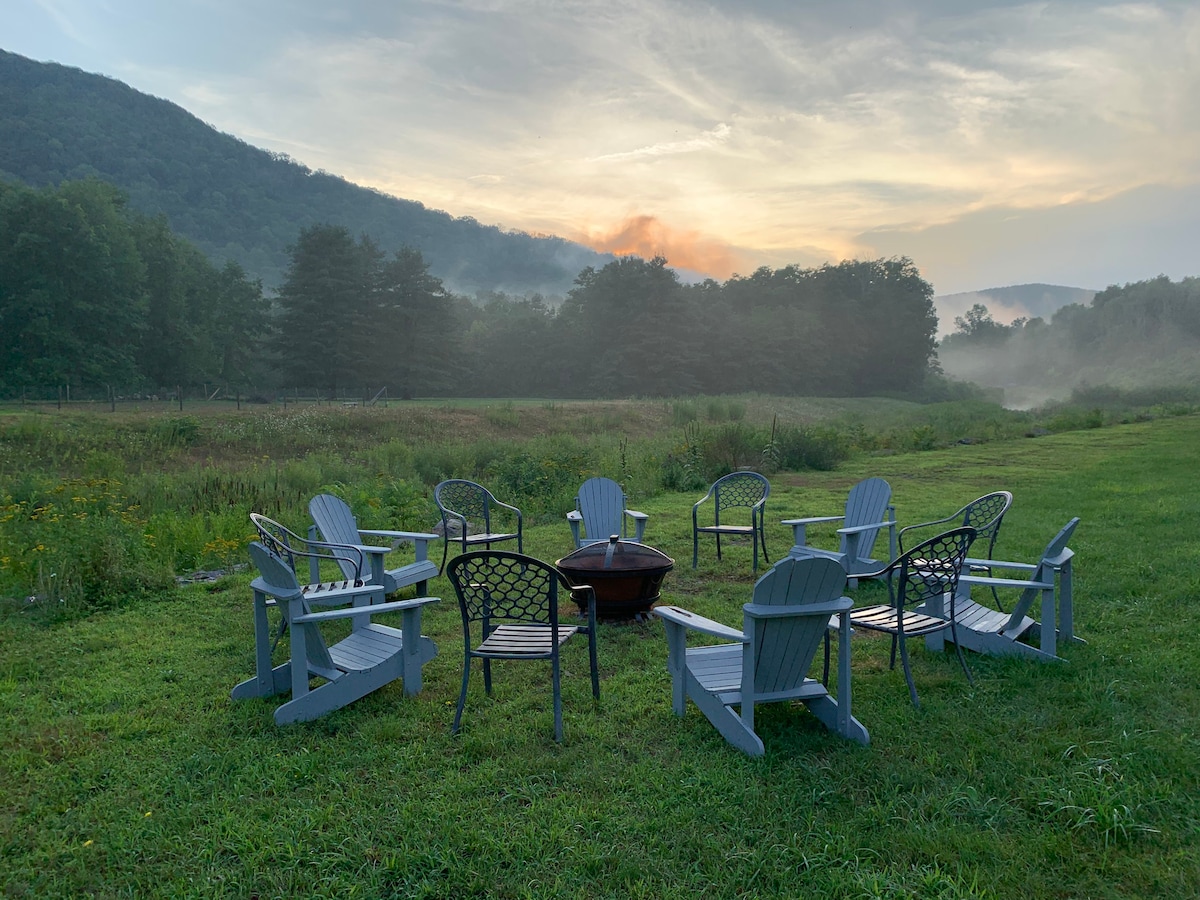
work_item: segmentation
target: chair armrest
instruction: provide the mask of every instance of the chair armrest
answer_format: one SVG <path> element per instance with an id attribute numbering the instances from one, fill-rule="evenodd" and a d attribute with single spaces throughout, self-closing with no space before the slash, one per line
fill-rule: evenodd
<path id="1" fill-rule="evenodd" d="M 853 600 L 845 595 L 834 600 L 821 603 L 780 605 L 765 605 L 750 603 L 743 605 L 743 610 L 746 614 L 758 619 L 812 616 L 829 617 L 849 610 L 853 605 Z"/>
<path id="2" fill-rule="evenodd" d="M 895 526 L 896 520 L 891 520 L 870 524 L 841 528 L 837 530 L 837 534 L 854 534 L 876 529 Z"/>
<path id="3" fill-rule="evenodd" d="M 567 513 L 566 517 L 569 522 L 582 522 L 582 514 L 576 510 L 572 510 Z"/>
<path id="4" fill-rule="evenodd" d="M 365 529 L 359 529 L 360 536 L 372 536 L 388 538 L 393 541 L 392 549 L 396 548 L 401 542 L 428 542 L 438 538 L 438 534 L 400 531 Z"/>
<path id="5" fill-rule="evenodd" d="M 1059 568 L 1070 562 L 1075 553 L 1069 548 L 1065 548 L 1062 553 L 1055 557 L 1045 558 L 1043 563 Z"/>
<path id="6" fill-rule="evenodd" d="M 936 520 L 913 524 L 901 528 L 899 533 L 902 535 L 911 530 L 919 529 L 952 521 L 958 521 L 961 517 L 961 512 L 947 517 Z"/>
<path id="7" fill-rule="evenodd" d="M 960 582 L 975 585 L 1003 588 L 1007 587 L 1045 590 L 1054 588 L 1054 584 L 1050 582 L 1044 582 L 1032 580 L 999 578 L 1000 577 L 978 576 L 963 574 L 960 578 Z"/>
<path id="8" fill-rule="evenodd" d="M 421 597 L 412 599 L 358 607 L 352 607 L 306 614 L 292 618 L 293 623 L 315 622 L 363 616 L 372 616 L 386 612 L 401 611 L 418 608 L 424 605 L 441 600 L 437 597 Z"/>
<path id="9" fill-rule="evenodd" d="M 969 558 L 964 561 L 964 566 L 972 566 L 1033 572 L 1038 568 L 1038 565 L 1034 564 L 994 560 L 982 558 Z"/>
<path id="10" fill-rule="evenodd" d="M 492 501 L 495 506 L 498 506 L 508 510 L 515 514 L 519 522 L 522 518 L 522 512 L 516 507 L 500 501 L 493 499 Z"/>
<path id="11" fill-rule="evenodd" d="M 640 511 L 625 509 L 624 514 L 636 520 L 648 520 L 648 515 Z"/>
<path id="12" fill-rule="evenodd" d="M 367 555 L 378 556 L 384 556 L 391 552 L 392 548 L 387 546 L 379 545 L 359 544 L 354 546 L 363 553 Z"/>
<path id="13" fill-rule="evenodd" d="M 652 609 L 653 613 L 671 624 L 716 637 L 745 643 L 747 639 L 743 632 L 729 627 L 715 621 L 674 606 L 657 606 Z"/>
<path id="14" fill-rule="evenodd" d="M 782 520 L 781 524 L 792 526 L 815 524 L 844 520 L 844 515 L 840 516 L 829 516 L 801 518 Z"/>

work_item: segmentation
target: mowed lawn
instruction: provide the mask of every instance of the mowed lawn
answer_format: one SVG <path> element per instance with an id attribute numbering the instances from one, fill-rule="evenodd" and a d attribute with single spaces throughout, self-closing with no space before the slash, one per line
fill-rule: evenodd
<path id="1" fill-rule="evenodd" d="M 833 472 L 772 474 L 768 540 L 773 560 L 791 543 L 781 518 L 837 513 L 851 484 L 873 474 L 889 479 L 902 525 L 946 515 L 980 493 L 1007 488 L 1016 497 L 996 547 L 999 558 L 1031 560 L 1071 515 L 1082 517 L 1074 538 L 1076 629 L 1088 643 L 1063 647 L 1061 665 L 968 655 L 977 684 L 969 686 L 952 652 L 932 654 L 913 641 L 914 670 L 923 708 L 913 709 L 900 670 L 888 670 L 888 642 L 860 634 L 853 639 L 854 708 L 872 736 L 865 749 L 826 732 L 801 705 L 764 705 L 755 714 L 767 755 L 751 760 L 727 745 L 692 705 L 682 720 L 672 715 L 663 630 L 658 621 L 601 626 L 601 702 L 591 702 L 584 641 L 568 644 L 564 677 L 565 741 L 553 742 L 548 664 L 499 663 L 490 699 L 476 671 L 460 736 L 448 734 L 461 677 L 462 637 L 456 602 L 444 577 L 435 580 L 425 629 L 440 648 L 418 697 L 405 697 L 398 682 L 314 723 L 276 728 L 272 700 L 230 701 L 230 688 L 254 672 L 249 574 L 180 589 L 167 598 L 48 627 L 16 614 L 0 621 L 0 883 L 12 897 L 890 897 L 1107 898 L 1200 896 L 1200 637 L 1199 487 L 1195 475 L 1200 416 L 912 454 L 857 458 Z M 677 559 L 663 599 L 735 625 L 752 588 L 748 545 L 728 545 L 722 563 L 704 543 L 699 570 L 691 570 L 691 494 L 664 494 L 640 505 L 651 516 L 645 539 Z M 566 522 L 530 528 L 526 550 L 551 561 L 571 550 Z M 878 584 L 851 592 L 865 603 L 879 600 Z M 830 546 L 833 531 L 812 530 Z"/>

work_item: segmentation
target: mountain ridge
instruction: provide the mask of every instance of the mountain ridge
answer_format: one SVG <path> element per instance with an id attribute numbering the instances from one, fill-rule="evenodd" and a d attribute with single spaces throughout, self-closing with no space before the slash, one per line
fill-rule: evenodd
<path id="1" fill-rule="evenodd" d="M 1009 324 L 1017 318 L 1040 318 L 1048 320 L 1062 307 L 1072 304 L 1088 305 L 1098 291 L 1090 289 L 1040 283 L 1028 283 L 934 296 L 934 303 L 939 315 L 939 332 L 944 335 L 954 332 L 954 318 L 961 316 L 977 303 L 986 306 L 993 319 L 1002 324 Z"/>
<path id="2" fill-rule="evenodd" d="M 219 131 L 178 105 L 135 89 L 114 78 L 55 63 L 41 63 L 0 49 L 0 176 L 36 187 L 57 185 L 65 180 L 94 177 L 111 182 L 127 194 L 131 208 L 149 215 L 164 215 L 171 227 L 217 261 L 234 260 L 269 287 L 278 287 L 288 263 L 288 249 L 303 227 L 328 222 L 371 237 L 387 254 L 406 245 L 420 250 L 431 270 L 451 289 L 470 294 L 482 291 L 565 293 L 585 266 L 601 266 L 614 258 L 559 237 L 535 236 L 483 224 L 361 186 Z"/>

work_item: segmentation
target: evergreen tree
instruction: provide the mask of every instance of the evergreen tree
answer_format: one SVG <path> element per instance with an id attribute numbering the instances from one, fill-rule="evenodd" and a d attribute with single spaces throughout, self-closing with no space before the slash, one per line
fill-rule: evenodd
<path id="1" fill-rule="evenodd" d="M 281 311 L 277 323 L 276 348 L 281 379 L 285 385 L 317 387 L 335 392 L 340 388 L 361 387 L 365 369 L 365 354 L 369 354 L 376 326 L 369 315 L 374 289 L 372 271 L 378 252 L 368 241 L 355 242 L 345 227 L 324 224 L 303 229 L 291 251 L 291 263 L 278 299 Z"/>

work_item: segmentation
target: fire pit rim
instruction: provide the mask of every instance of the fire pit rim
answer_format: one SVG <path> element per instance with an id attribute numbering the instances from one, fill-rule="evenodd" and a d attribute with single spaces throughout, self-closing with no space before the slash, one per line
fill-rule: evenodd
<path id="1" fill-rule="evenodd" d="M 604 542 L 598 542 L 578 548 L 555 562 L 555 566 L 562 574 L 569 585 L 590 585 L 595 592 L 597 616 L 610 618 L 635 617 L 649 610 L 659 598 L 662 581 L 674 567 L 675 560 L 656 548 L 641 542 L 621 540 L 617 535 Z M 634 553 L 642 553 L 649 557 L 645 564 L 632 567 L 620 568 L 612 566 L 612 558 L 628 548 L 635 548 Z M 575 600 L 582 610 L 586 608 L 586 600 L 572 592 Z M 580 560 L 592 563 L 596 567 L 585 567 L 574 564 Z"/>

